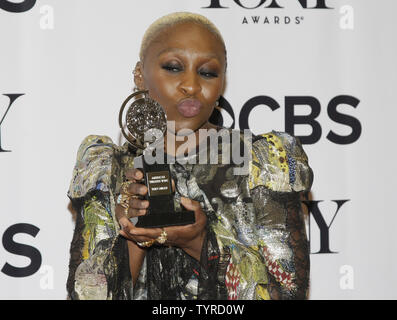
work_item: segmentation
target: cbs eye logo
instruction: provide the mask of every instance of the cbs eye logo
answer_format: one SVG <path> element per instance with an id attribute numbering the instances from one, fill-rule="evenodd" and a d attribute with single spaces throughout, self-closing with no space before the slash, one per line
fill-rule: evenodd
<path id="1" fill-rule="evenodd" d="M 36 3 L 36 0 L 26 0 L 22 2 L 17 3 L 6 0 L 0 0 L 0 9 L 2 9 L 9 12 L 18 13 L 25 12 L 33 8 Z"/>

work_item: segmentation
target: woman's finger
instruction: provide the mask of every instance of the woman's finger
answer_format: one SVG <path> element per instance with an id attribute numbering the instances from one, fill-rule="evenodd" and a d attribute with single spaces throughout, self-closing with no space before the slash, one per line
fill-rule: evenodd
<path id="1" fill-rule="evenodd" d="M 120 223 L 120 221 L 124 218 L 128 220 L 128 217 L 126 216 L 125 209 L 119 204 L 118 203 L 115 207 L 115 214 L 118 222 Z M 124 219 L 123 221 L 125 221 Z"/>
<path id="2" fill-rule="evenodd" d="M 203 225 L 205 225 L 207 219 L 205 214 L 203 211 L 199 202 L 194 200 L 188 199 L 190 198 L 181 197 L 181 204 L 188 210 L 194 211 L 195 213 L 195 223 L 186 226 L 191 226 L 197 228 L 202 228 Z"/>
<path id="3" fill-rule="evenodd" d="M 136 195 L 140 195 L 142 196 L 146 195 L 147 191 L 148 191 L 147 187 L 143 184 L 139 183 L 131 183 L 128 185 L 127 192 L 130 194 Z"/>
<path id="4" fill-rule="evenodd" d="M 134 226 L 134 227 L 129 229 L 129 234 L 136 237 L 145 237 L 149 238 L 154 239 L 158 238 L 161 234 L 162 230 L 161 228 L 138 228 Z"/>
<path id="5" fill-rule="evenodd" d="M 120 230 L 119 233 L 120 235 L 129 240 L 136 242 L 144 242 L 153 240 L 152 238 L 141 236 L 133 236 L 124 230 Z"/>
<path id="6" fill-rule="evenodd" d="M 130 205 L 128 211 L 128 217 L 130 218 L 142 216 L 146 214 L 148 212 L 146 211 L 149 206 L 149 201 L 145 200 L 135 199 L 137 198 L 132 198 L 129 203 Z"/>
<path id="7" fill-rule="evenodd" d="M 143 179 L 143 172 L 139 169 L 129 169 L 125 171 L 125 174 L 128 180 L 136 180 L 138 181 Z"/>
<path id="8" fill-rule="evenodd" d="M 119 234 L 125 238 L 130 240 L 135 241 L 128 233 L 123 230 L 121 230 L 120 229 Z"/>
<path id="9" fill-rule="evenodd" d="M 128 208 L 127 213 L 125 209 L 125 208 L 118 204 L 117 206 L 116 204 L 115 210 L 117 221 L 119 221 L 119 223 L 122 218 L 127 218 L 127 219 L 145 215 L 147 212 L 147 210 L 145 209 Z"/>
<path id="10" fill-rule="evenodd" d="M 120 225 L 120 227 L 124 230 L 129 230 L 129 228 L 133 227 L 133 225 L 131 221 L 125 216 L 121 217 L 120 218 L 118 221 Z"/>
<path id="11" fill-rule="evenodd" d="M 128 218 L 132 218 L 146 215 L 147 212 L 146 209 L 135 209 L 133 208 L 131 209 L 132 208 L 128 209 Z"/>
<path id="12" fill-rule="evenodd" d="M 125 216 L 119 219 L 119 222 L 121 229 L 118 233 L 127 239 L 134 241 L 136 241 L 129 233 L 128 231 L 132 228 L 134 228 L 134 226 L 130 220 Z"/>
<path id="13" fill-rule="evenodd" d="M 129 208 L 138 209 L 147 209 L 149 206 L 149 201 L 147 200 L 142 200 L 135 198 L 130 198 L 129 204 Z"/>
<path id="14" fill-rule="evenodd" d="M 190 198 L 181 197 L 181 203 L 187 210 L 196 211 L 201 209 L 199 202 L 189 199 Z"/>
<path id="15" fill-rule="evenodd" d="M 138 236 L 136 235 L 131 234 L 130 231 L 134 229 L 137 229 L 130 220 L 125 217 L 122 217 L 119 222 L 121 227 L 121 229 L 118 233 L 127 239 L 136 242 L 142 242 L 152 240 L 153 238 L 143 235 Z"/>

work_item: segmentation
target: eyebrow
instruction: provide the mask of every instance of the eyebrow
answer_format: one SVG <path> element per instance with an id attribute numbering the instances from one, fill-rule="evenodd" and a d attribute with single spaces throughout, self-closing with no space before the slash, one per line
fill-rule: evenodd
<path id="1" fill-rule="evenodd" d="M 167 48 L 162 50 L 157 54 L 157 58 L 158 57 L 163 54 L 169 52 L 174 52 L 176 53 L 184 51 L 183 49 L 177 48 Z M 211 58 L 215 58 L 219 60 L 220 60 L 220 58 L 217 54 L 211 53 L 207 54 L 206 53 L 206 57 Z"/>

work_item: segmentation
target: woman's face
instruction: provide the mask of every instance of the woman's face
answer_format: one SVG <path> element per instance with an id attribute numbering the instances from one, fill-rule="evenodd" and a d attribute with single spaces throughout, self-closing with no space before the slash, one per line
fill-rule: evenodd
<path id="1" fill-rule="evenodd" d="M 147 50 L 141 67 L 142 80 L 138 87 L 149 90 L 149 95 L 155 100 L 162 105 L 166 112 L 168 121 L 175 121 L 175 128 L 176 132 L 182 129 L 190 129 L 195 131 L 200 128 L 206 127 L 210 116 L 217 100 L 223 91 L 225 78 L 225 53 L 222 43 L 209 31 L 205 27 L 192 23 L 183 23 L 166 28 L 152 41 Z"/>

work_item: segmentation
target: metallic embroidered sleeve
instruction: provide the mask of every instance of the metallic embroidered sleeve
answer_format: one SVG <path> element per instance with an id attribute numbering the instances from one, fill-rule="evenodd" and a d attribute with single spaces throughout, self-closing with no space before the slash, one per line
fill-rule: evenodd
<path id="1" fill-rule="evenodd" d="M 298 140 L 285 133 L 273 132 L 262 136 L 253 143 L 253 150 L 249 184 L 256 214 L 256 221 L 260 252 L 263 257 L 269 276 L 268 291 L 271 299 L 305 299 L 309 282 L 309 248 L 306 235 L 303 213 L 301 209 L 300 194 L 309 191 L 312 184 L 313 174 L 308 164 L 307 158 Z"/>
<path id="2" fill-rule="evenodd" d="M 106 299 L 108 295 L 107 281 L 105 276 L 104 263 L 107 257 L 118 232 L 118 225 L 114 220 L 112 213 L 111 202 L 109 197 L 113 148 L 111 140 L 107 137 L 89 136 L 82 143 L 79 149 L 71 183 L 68 195 L 77 214 L 76 224 L 70 251 L 69 275 L 67 285 L 69 299 Z"/>

